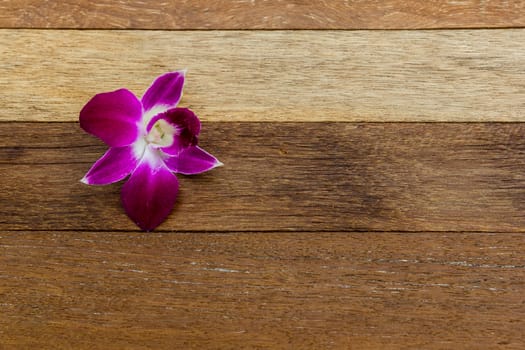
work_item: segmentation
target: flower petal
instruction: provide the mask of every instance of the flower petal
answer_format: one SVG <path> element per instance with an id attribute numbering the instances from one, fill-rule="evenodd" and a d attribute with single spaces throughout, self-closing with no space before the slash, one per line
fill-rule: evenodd
<path id="1" fill-rule="evenodd" d="M 169 72 L 158 77 L 147 90 L 142 98 L 142 102 L 145 112 L 157 107 L 162 109 L 159 111 L 164 111 L 177 105 L 181 98 L 185 77 L 185 70 L 181 71 Z"/>
<path id="2" fill-rule="evenodd" d="M 173 108 L 163 113 L 156 115 L 149 123 L 146 130 L 149 133 L 153 126 L 159 119 L 163 119 L 173 126 L 176 132 L 173 138 L 173 143 L 166 147 L 161 147 L 162 151 L 169 155 L 175 155 L 187 147 L 197 145 L 198 141 L 197 135 L 200 133 L 201 125 L 200 121 L 193 111 L 187 108 Z"/>
<path id="3" fill-rule="evenodd" d="M 153 154 L 156 150 L 147 149 L 141 162 L 132 174 L 130 178 L 124 185 L 122 189 L 121 197 L 124 208 L 128 216 L 144 231 L 151 231 L 165 220 L 173 208 L 178 192 L 178 180 L 167 168 L 160 159 L 153 159 L 159 155 Z"/>
<path id="4" fill-rule="evenodd" d="M 107 144 L 112 147 L 119 147 L 129 145 L 135 141 L 139 134 L 139 123 L 142 117 L 142 109 L 141 102 L 137 99 L 133 93 L 125 89 L 121 89 L 112 92 L 97 94 L 84 106 L 80 113 L 79 119 L 81 127 L 87 132 L 98 137 Z"/>
<path id="5" fill-rule="evenodd" d="M 81 181 L 86 184 L 91 185 L 104 185 L 113 183 L 123 179 L 135 169 L 139 161 L 134 151 L 133 146 L 127 146 L 123 147 L 111 147 L 91 168 Z"/>
<path id="6" fill-rule="evenodd" d="M 185 149 L 177 156 L 171 157 L 164 160 L 169 169 L 174 172 L 186 175 L 192 175 L 201 173 L 223 165 L 219 160 L 199 147 L 193 146 Z"/>

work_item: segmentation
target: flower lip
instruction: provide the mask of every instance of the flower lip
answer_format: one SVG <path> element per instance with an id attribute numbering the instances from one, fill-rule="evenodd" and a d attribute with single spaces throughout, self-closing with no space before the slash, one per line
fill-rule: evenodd
<path id="1" fill-rule="evenodd" d="M 186 108 L 173 108 L 163 113 L 160 113 L 151 119 L 146 128 L 147 135 L 153 139 L 156 134 L 164 132 L 164 136 L 165 142 L 163 143 L 161 148 L 163 152 L 169 155 L 175 155 L 181 152 L 184 148 L 197 145 L 198 141 L 198 135 L 200 132 L 201 124 L 197 116 L 190 110 Z M 174 135 L 171 139 L 169 135 Z M 171 143 L 168 142 L 169 139 Z"/>

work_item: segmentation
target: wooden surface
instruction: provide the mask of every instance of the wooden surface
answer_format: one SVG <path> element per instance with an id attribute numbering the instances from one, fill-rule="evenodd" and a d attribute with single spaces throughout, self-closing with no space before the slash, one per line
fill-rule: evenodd
<path id="1" fill-rule="evenodd" d="M 216 233 L 131 234 L 120 232 L 4 232 L 0 237 L 0 265 L 4 270 L 0 276 L 0 325 L 5 348 L 87 348 L 91 349 L 124 348 L 185 348 L 370 349 L 410 348 L 417 349 L 488 348 L 521 349 L 524 339 L 523 272 L 525 268 L 523 257 L 515 254 L 525 249 L 523 234 L 491 233 L 336 233 Z"/>
<path id="2" fill-rule="evenodd" d="M 3 58 L 0 68 L 0 96 L 3 102 L 0 120 L 41 121 L 74 121 L 85 102 L 95 93 L 127 87 L 140 96 L 151 83 L 152 78 L 164 72 L 183 67 L 189 68 L 183 103 L 195 109 L 203 120 L 216 121 L 523 121 L 525 106 L 525 29 L 508 30 L 418 31 L 205 31 L 174 32 L 164 31 L 64 31 L 0 30 L 0 48 Z"/>
<path id="3" fill-rule="evenodd" d="M 175 1 L 158 3 L 143 1 L 0 1 L 0 349 L 525 349 L 525 87 L 525 4 L 521 1 L 329 1 Z M 174 212 L 155 233 L 140 233 L 124 214 L 119 199 L 121 183 L 103 187 L 88 187 L 78 181 L 106 148 L 102 143 L 79 130 L 78 110 L 95 93 L 127 86 L 140 96 L 157 74 L 186 67 L 190 70 L 182 105 L 191 107 L 204 121 L 201 144 L 226 165 L 202 176 L 180 177 L 181 193 Z M 419 29 L 415 30 L 365 30 L 361 29 Z"/>
<path id="4" fill-rule="evenodd" d="M 61 1 L 29 0 L 16 1 L 9 0 L 0 2 L 0 26 L 20 28 L 91 28 L 178 29 L 385 29 L 521 27 L 525 25 L 525 3 L 520 0 L 435 0 L 431 1 L 409 0 L 355 0 L 351 1 L 333 0 L 314 1 L 302 0 L 297 1 L 271 0 L 176 0 L 157 2 L 134 0 L 130 1 L 94 0 Z"/>
<path id="5" fill-rule="evenodd" d="M 165 231 L 348 231 L 493 231 L 524 232 L 525 216 L 521 214 L 525 207 L 525 162 L 525 124 L 393 123 L 205 123 L 200 145 L 211 151 L 227 165 L 206 174 L 190 177 L 181 176 L 181 191 L 176 210 L 159 229 Z M 103 187 L 88 187 L 79 181 L 95 161 L 105 152 L 106 146 L 96 139 L 82 132 L 77 123 L 0 123 L 0 202 L 11 204 L 4 211 L 0 229 L 11 230 L 51 230 L 57 228 L 71 230 L 135 230 L 135 226 L 125 215 L 119 203 L 120 184 Z M 35 201 L 35 193 L 39 194 L 40 200 Z"/>

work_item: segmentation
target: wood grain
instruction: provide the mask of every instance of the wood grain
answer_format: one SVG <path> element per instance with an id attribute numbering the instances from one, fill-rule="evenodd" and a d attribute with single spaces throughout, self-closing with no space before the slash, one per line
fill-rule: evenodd
<path id="1" fill-rule="evenodd" d="M 181 178 L 181 191 L 175 211 L 159 229 L 165 231 L 357 231 L 495 231 L 524 232 L 525 174 L 525 124 L 396 123 L 204 123 L 201 145 L 224 162 L 226 166 L 200 176 Z M 120 184 L 103 187 L 91 187 L 78 182 L 94 161 L 104 153 L 106 145 L 81 131 L 76 123 L 18 123 L 0 123 L 0 206 L 2 210 L 0 229 L 37 230 L 133 230 L 137 229 L 124 214 L 120 204 Z"/>
<path id="2" fill-rule="evenodd" d="M 170 70 L 188 68 L 189 72 L 183 105 L 192 107 L 204 121 L 488 121 L 525 121 L 525 29 L 505 30 L 417 31 L 199 31 L 179 32 L 157 31 L 96 31 L 0 30 L 0 121 L 75 121 L 82 106 L 96 93 L 127 87 L 140 96 L 156 76 Z"/>
<path id="3" fill-rule="evenodd" d="M 263 0 L 76 1 L 10 0 L 0 2 L 0 72 L 0 349 L 525 349 L 525 215 L 525 28 L 525 2 L 517 0 L 417 1 L 413 0 L 299 1 Z M 200 144 L 226 164 L 202 176 L 179 177 L 182 189 L 174 212 L 155 233 L 140 233 L 124 213 L 119 200 L 121 183 L 103 187 L 88 187 L 78 181 L 107 147 L 80 130 L 77 121 L 79 109 L 96 93 L 127 87 L 140 96 L 158 74 L 181 68 L 190 69 L 182 105 L 192 107 L 205 123 Z M 411 31 L 381 29 L 433 29 Z"/>
<path id="4" fill-rule="evenodd" d="M 4 348 L 81 349 L 132 348 L 183 349 L 221 348 L 330 349 L 352 348 L 365 349 L 439 349 L 452 348 L 471 349 L 488 348 L 521 349 L 524 343 L 524 322 L 525 263 L 522 253 L 525 247 L 523 234 L 416 233 L 412 234 L 384 233 L 260 233 L 238 234 L 161 233 L 139 234 L 116 232 L 3 232 L 0 236 L 0 335 Z"/>
<path id="5" fill-rule="evenodd" d="M 374 0 L 341 1 L 337 0 L 313 1 L 288 1 L 276 0 L 254 1 L 242 0 L 238 1 L 222 0 L 176 0 L 157 2 L 133 0 L 133 1 L 88 0 L 74 1 L 16 0 L 0 1 L 0 27 L 33 28 L 118 28 L 141 29 L 394 29 L 439 28 L 519 27 L 525 26 L 525 4 L 519 0 L 464 0 L 460 1 Z"/>

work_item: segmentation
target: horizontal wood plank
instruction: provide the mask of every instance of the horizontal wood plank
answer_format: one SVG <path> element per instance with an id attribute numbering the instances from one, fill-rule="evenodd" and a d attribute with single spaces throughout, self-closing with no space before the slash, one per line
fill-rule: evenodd
<path id="1" fill-rule="evenodd" d="M 77 349 L 138 348 L 175 349 L 229 348 L 390 349 L 424 348 L 429 349 L 460 348 L 521 349 L 525 343 L 524 322 L 525 263 L 523 256 L 525 241 L 523 234 L 413 233 L 322 233 L 178 234 L 103 232 L 1 232 L 0 241 L 0 335 L 5 348 Z"/>
<path id="2" fill-rule="evenodd" d="M 203 0 L 174 0 L 159 2 L 133 0 L 131 1 L 89 0 L 52 2 L 43 0 L 9 0 L 0 2 L 0 27 L 33 28 L 116 28 L 143 29 L 391 29 L 505 27 L 525 26 L 525 4 L 519 0 L 464 0 L 460 1 L 376 0 L 343 1 L 337 0 L 315 1 L 294 1 L 272 0 L 259 1 Z"/>
<path id="3" fill-rule="evenodd" d="M 143 31 L 0 30 L 0 121 L 75 121 L 83 105 L 96 93 L 127 87 L 140 96 L 156 76 L 170 70 L 188 68 L 189 72 L 182 105 L 191 107 L 206 121 L 509 121 L 525 121 L 525 29 L 507 30 L 413 31 L 193 31 L 185 32 Z"/>
<path id="4" fill-rule="evenodd" d="M 221 231 L 276 231 L 280 230 L 321 231 L 375 231 L 494 231 L 525 232 L 525 123 L 511 123 L 235 123 L 205 123 L 200 144 L 224 162 L 225 166 L 199 176 L 181 177 L 181 191 L 175 211 L 158 230 Z M 78 182 L 91 165 L 105 152 L 106 145 L 81 131 L 77 123 L 13 123 L 0 123 L 0 229 L 41 230 L 69 229 L 74 230 L 132 230 L 137 229 L 125 215 L 120 204 L 120 183 L 104 187 L 88 186 Z"/>

